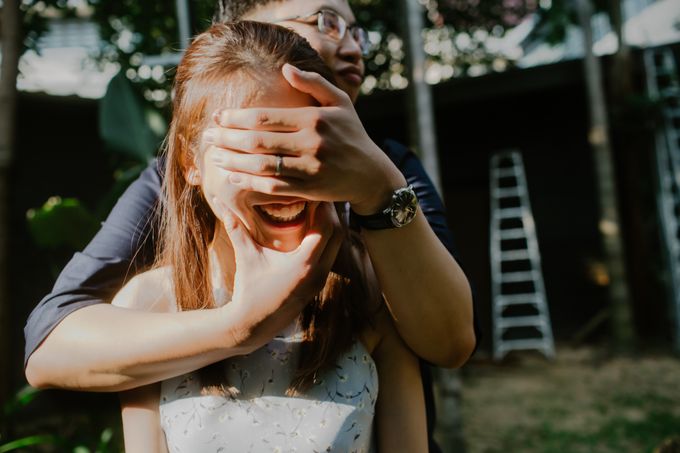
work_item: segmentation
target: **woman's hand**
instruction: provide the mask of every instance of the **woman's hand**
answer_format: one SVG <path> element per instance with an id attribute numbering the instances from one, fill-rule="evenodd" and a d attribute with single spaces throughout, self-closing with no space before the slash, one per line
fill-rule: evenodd
<path id="1" fill-rule="evenodd" d="M 226 109 L 215 114 L 216 127 L 205 132 L 204 139 L 223 152 L 213 153 L 217 166 L 231 172 L 230 183 L 246 189 L 264 193 L 301 197 L 311 200 L 332 201 L 349 201 L 353 210 L 360 214 L 372 214 L 383 208 L 393 190 L 406 184 L 404 177 L 384 153 L 368 136 L 348 96 L 318 74 L 299 70 L 287 64 L 283 69 L 283 75 L 292 87 L 315 98 L 321 107 Z M 280 173 L 277 177 L 277 155 L 284 156 Z"/>
<path id="2" fill-rule="evenodd" d="M 343 231 L 332 203 L 319 203 L 311 214 L 313 220 L 309 230 L 298 248 L 289 252 L 282 252 L 260 246 L 252 237 L 239 218 L 218 199 L 213 199 L 233 247 L 236 265 L 232 302 L 223 307 L 233 311 L 238 319 L 236 330 L 233 334 L 235 343 L 254 349 L 261 347 L 294 320 L 305 306 L 322 288 L 340 247 L 343 237 Z"/>

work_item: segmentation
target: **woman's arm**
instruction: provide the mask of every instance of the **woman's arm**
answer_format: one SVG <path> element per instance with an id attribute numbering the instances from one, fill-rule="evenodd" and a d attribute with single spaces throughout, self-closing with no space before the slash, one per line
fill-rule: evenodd
<path id="1" fill-rule="evenodd" d="M 120 393 L 121 406 L 125 448 L 126 453 L 168 453 L 167 445 L 160 421 L 159 403 L 160 395 L 160 384 L 156 383 Z"/>
<path id="2" fill-rule="evenodd" d="M 386 314 L 378 323 L 378 330 L 382 331 L 382 337 L 372 354 L 378 370 L 379 386 L 379 394 L 376 406 L 376 423 L 378 452 L 383 453 L 405 452 L 424 452 L 428 450 L 427 430 L 424 398 L 418 359 L 407 347 L 395 329 L 390 317 Z"/>
<path id="3" fill-rule="evenodd" d="M 167 453 L 167 447 L 164 434 L 161 428 L 159 407 L 160 399 L 160 383 L 154 383 L 118 393 L 120 398 L 125 446 L 125 452 L 130 453 L 141 453 L 150 452 Z M 141 312 L 155 312 L 159 313 L 176 311 L 174 300 L 170 286 L 172 279 L 168 280 L 170 268 L 160 268 L 140 274 L 135 277 L 118 292 L 111 303 L 113 306 L 135 310 Z"/>

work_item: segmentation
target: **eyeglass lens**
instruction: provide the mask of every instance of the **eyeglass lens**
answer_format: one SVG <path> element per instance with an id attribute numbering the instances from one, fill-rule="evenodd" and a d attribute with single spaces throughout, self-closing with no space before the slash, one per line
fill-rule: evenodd
<path id="1" fill-rule="evenodd" d="M 323 10 L 319 12 L 318 25 L 321 32 L 339 40 L 343 39 L 348 28 L 345 19 L 335 13 L 336 12 Z M 368 49 L 368 42 L 366 30 L 359 26 L 355 25 L 349 28 L 352 37 L 359 45 L 363 53 L 366 53 Z"/>

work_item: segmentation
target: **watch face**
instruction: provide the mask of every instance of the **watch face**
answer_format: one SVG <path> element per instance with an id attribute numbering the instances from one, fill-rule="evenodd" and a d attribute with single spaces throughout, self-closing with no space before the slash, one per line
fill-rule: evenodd
<path id="1" fill-rule="evenodd" d="M 391 213 L 392 222 L 397 227 L 403 226 L 411 222 L 416 215 L 417 205 L 417 199 L 411 187 L 407 187 L 396 192 L 393 199 Z"/>

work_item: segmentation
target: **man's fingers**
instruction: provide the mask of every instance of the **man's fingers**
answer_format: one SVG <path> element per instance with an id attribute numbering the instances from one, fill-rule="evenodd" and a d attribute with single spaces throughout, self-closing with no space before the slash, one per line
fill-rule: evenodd
<path id="1" fill-rule="evenodd" d="M 233 172 L 245 173 L 253 175 L 266 176 L 286 177 L 299 179 L 318 174 L 319 168 L 318 162 L 310 156 L 297 157 L 266 154 L 256 154 L 242 153 L 235 151 L 212 147 L 208 150 L 210 159 L 216 165 L 221 168 L 228 171 Z"/>
<path id="2" fill-rule="evenodd" d="M 307 144 L 306 134 L 298 132 L 283 132 L 257 131 L 237 129 L 211 128 L 205 131 L 203 136 L 206 144 L 215 146 L 249 153 L 270 154 L 299 155 L 299 150 Z"/>
<path id="3" fill-rule="evenodd" d="M 219 110 L 214 113 L 213 118 L 216 124 L 221 127 L 228 128 L 250 130 L 260 130 L 278 132 L 294 132 L 312 126 L 316 123 L 318 115 L 318 107 L 299 107 L 297 108 L 259 108 L 227 109 Z"/>
<path id="4" fill-rule="evenodd" d="M 319 102 L 321 106 L 333 106 L 346 104 L 351 102 L 348 96 L 341 90 L 325 79 L 318 73 L 303 71 L 289 64 L 285 64 L 282 69 L 282 73 L 284 77 L 292 87 L 315 98 Z"/>
<path id="5" fill-rule="evenodd" d="M 232 172 L 229 176 L 229 182 L 234 185 L 244 190 L 248 190 L 265 194 L 288 196 L 295 196 L 305 198 L 309 198 L 307 195 L 313 196 L 315 194 L 307 194 L 309 190 L 305 181 L 291 178 L 287 178 L 268 176 L 262 176 L 236 172 Z"/>

